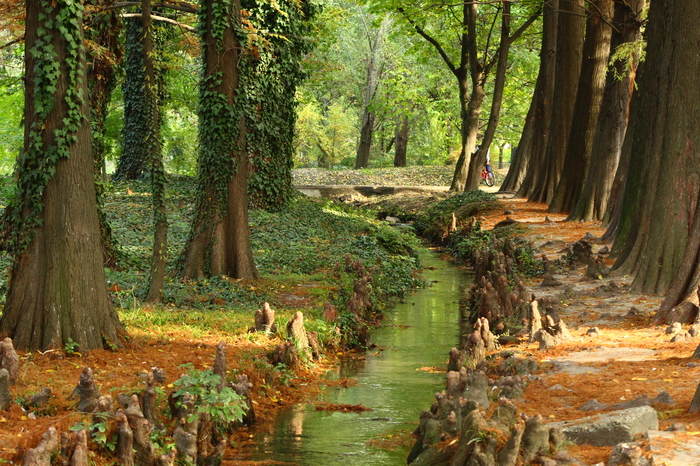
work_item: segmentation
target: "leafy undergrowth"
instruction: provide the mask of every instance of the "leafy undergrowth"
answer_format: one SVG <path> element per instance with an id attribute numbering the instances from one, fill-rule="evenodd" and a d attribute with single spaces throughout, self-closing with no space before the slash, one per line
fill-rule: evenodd
<path id="1" fill-rule="evenodd" d="M 380 168 L 355 170 L 351 169 L 337 170 L 328 170 L 317 168 L 299 169 L 293 170 L 293 182 L 297 185 L 351 185 L 408 186 L 450 186 L 454 171 L 454 166 L 437 165 L 435 166 L 417 166 L 398 168 Z"/>
<path id="2" fill-rule="evenodd" d="M 21 353 L 20 376 L 11 393 L 17 402 L 8 412 L 0 413 L 0 460 L 17 460 L 27 448 L 34 447 L 49 425 L 63 433 L 76 423 L 90 422 L 89 418 L 75 412 L 76 403 L 70 396 L 79 379 L 82 366 L 91 367 L 102 394 L 129 394 L 143 390 L 145 376 L 154 366 L 165 370 L 167 382 L 158 394 L 163 402 L 173 384 L 185 370 L 180 366 L 190 363 L 194 369 L 201 370 L 212 366 L 216 342 L 226 341 L 231 378 L 240 373 L 248 374 L 254 387 L 253 400 L 260 423 L 269 421 L 275 409 L 306 397 L 326 365 L 334 361 L 339 342 L 336 325 L 321 318 L 325 301 L 335 304 L 342 320 L 346 298 L 352 294 L 354 274 L 345 271 L 346 254 L 372 268 L 371 300 L 378 313 L 391 298 L 422 284 L 415 271 L 419 266 L 415 249 L 421 246 L 414 236 L 392 228 L 355 209 L 331 202 L 298 197 L 283 212 L 252 211 L 250 217 L 253 253 L 262 278 L 256 281 L 217 277 L 196 281 L 182 281 L 173 273 L 189 230 L 195 183 L 189 177 L 171 177 L 167 188 L 168 242 L 168 267 L 170 273 L 164 288 L 164 305 L 155 307 L 143 305 L 152 250 L 152 216 L 148 183 L 117 183 L 106 187 L 105 209 L 120 250 L 119 270 L 106 269 L 110 294 L 128 334 L 125 347 L 114 351 L 98 350 L 85 353 L 72 346 L 57 351 Z M 293 370 L 283 365 L 272 366 L 270 355 L 275 346 L 285 339 L 285 324 L 296 311 L 303 311 L 306 329 L 318 332 L 324 355 L 320 364 L 307 361 Z M 276 312 L 277 333 L 269 336 L 247 332 L 254 324 L 254 313 L 267 301 Z M 46 408 L 22 410 L 31 396 L 43 387 L 51 387 L 53 394 Z M 94 456 L 95 464 L 109 464 L 111 456 L 103 450 L 101 456 Z M 0 273 L 0 290 L 6 290 L 8 276 Z M 247 429 L 241 429 L 238 435 L 246 435 Z"/>

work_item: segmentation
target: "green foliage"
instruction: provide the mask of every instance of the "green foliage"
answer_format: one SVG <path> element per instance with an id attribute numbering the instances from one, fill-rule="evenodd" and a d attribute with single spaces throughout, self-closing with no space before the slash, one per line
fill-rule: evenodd
<path id="1" fill-rule="evenodd" d="M 293 165 L 294 136 L 297 102 L 295 98 L 297 87 L 306 76 L 301 67 L 302 58 L 311 50 L 313 43 L 310 37 L 310 22 L 317 13 L 317 7 L 309 0 L 288 0 L 272 2 L 257 0 L 242 0 L 242 8 L 247 12 L 246 19 L 257 33 L 248 36 L 247 46 L 250 50 L 242 64 L 241 82 L 244 94 L 244 114 L 246 121 L 246 149 L 253 167 L 249 183 L 250 203 L 253 207 L 279 210 L 293 194 L 291 170 Z"/>
<path id="2" fill-rule="evenodd" d="M 110 413 L 93 413 L 91 422 L 84 420 L 73 425 L 70 430 L 76 432 L 80 430 L 84 430 L 89 433 L 90 439 L 102 450 L 113 453 L 115 451 L 117 440 L 117 435 L 114 431 L 110 436 L 107 422 L 110 416 Z"/>
<path id="3" fill-rule="evenodd" d="M 187 368 L 187 373 L 173 383 L 177 389 L 173 395 L 176 399 L 188 393 L 195 397 L 195 409 L 188 416 L 188 422 L 192 421 L 201 414 L 209 414 L 215 424 L 223 426 L 242 421 L 244 414 L 243 406 L 246 401 L 230 387 L 226 386 L 219 388 L 221 377 L 210 370 L 198 371 L 193 368 L 191 364 L 186 364 L 179 367 Z"/>
<path id="4" fill-rule="evenodd" d="M 476 215 L 480 212 L 498 207 L 500 204 L 495 195 L 479 190 L 474 190 L 455 194 L 439 202 L 433 204 L 424 211 L 416 215 L 414 223 L 414 227 L 419 235 L 430 237 L 434 237 L 443 235 L 451 224 L 453 214 L 461 221 Z"/>
<path id="5" fill-rule="evenodd" d="M 67 355 L 71 355 L 78 354 L 79 345 L 74 341 L 73 342 L 72 338 L 68 338 L 68 340 L 64 345 L 64 350 Z"/>

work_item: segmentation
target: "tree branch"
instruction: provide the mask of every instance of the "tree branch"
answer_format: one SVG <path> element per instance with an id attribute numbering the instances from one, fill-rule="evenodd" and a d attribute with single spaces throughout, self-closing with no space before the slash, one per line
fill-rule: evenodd
<path id="1" fill-rule="evenodd" d="M 169 18 L 158 16 L 151 14 L 150 16 L 152 20 L 166 22 L 176 25 L 182 28 L 191 32 L 196 32 L 196 28 L 179 22 L 175 20 Z M 121 16 L 124 18 L 141 18 L 143 14 L 139 13 L 123 13 Z"/>
<path id="2" fill-rule="evenodd" d="M 194 4 L 182 1 L 175 2 L 156 2 L 151 5 L 155 8 L 167 8 L 181 11 L 189 13 L 196 14 L 198 10 L 198 6 Z M 105 11 L 136 6 L 142 4 L 138 1 L 133 1 L 129 2 L 118 2 L 104 8 L 99 11 Z"/>
<path id="3" fill-rule="evenodd" d="M 418 34 L 422 36 L 428 42 L 433 45 L 454 75 L 458 77 L 458 73 L 456 68 L 438 41 L 428 34 L 408 16 L 402 8 L 398 8 L 397 11 L 403 15 L 410 24 L 414 27 Z"/>
<path id="4" fill-rule="evenodd" d="M 511 44 L 515 41 L 526 31 L 529 26 L 533 24 L 536 19 L 542 14 L 542 7 L 541 7 L 527 19 L 509 38 L 509 43 Z"/>

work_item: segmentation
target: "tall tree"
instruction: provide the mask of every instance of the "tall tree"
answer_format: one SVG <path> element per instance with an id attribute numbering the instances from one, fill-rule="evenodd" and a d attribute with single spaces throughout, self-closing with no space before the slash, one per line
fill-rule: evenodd
<path id="1" fill-rule="evenodd" d="M 698 276 L 698 259 L 700 248 L 700 224 L 698 196 L 700 189 L 697 171 L 700 164 L 700 132 L 697 127 L 700 92 L 696 70 L 700 64 L 700 59 L 694 46 L 700 39 L 700 30 L 696 27 L 700 19 L 700 5 L 674 0 L 662 2 L 651 2 L 646 33 L 647 45 L 645 68 L 639 83 L 639 92 L 635 97 L 640 110 L 626 137 L 631 139 L 632 156 L 622 214 L 624 223 L 629 219 L 631 227 L 619 230 L 616 240 L 624 244 L 616 265 L 621 271 L 636 275 L 631 289 L 644 292 L 669 294 L 656 316 L 663 321 L 674 306 L 686 299 L 697 306 Z"/>
<path id="2" fill-rule="evenodd" d="M 109 9 L 98 11 L 110 7 L 114 4 L 114 0 L 91 0 L 85 3 L 96 7 L 92 14 L 86 15 L 86 42 L 91 45 L 88 50 L 89 55 L 87 71 L 90 100 L 93 156 L 95 167 L 96 190 L 100 221 L 104 261 L 105 267 L 115 267 L 117 263 L 117 248 L 115 239 L 103 208 L 103 185 L 106 175 L 106 168 L 105 159 L 107 148 L 105 135 L 107 114 L 112 95 L 117 83 L 117 69 L 121 62 L 123 52 L 119 39 L 119 35 L 122 29 L 122 24 L 117 13 Z"/>
<path id="3" fill-rule="evenodd" d="M 246 149 L 252 168 L 248 184 L 251 207 L 271 210 L 282 208 L 294 193 L 292 179 L 294 130 L 297 117 L 297 87 L 307 75 L 302 67 L 302 59 L 311 49 L 314 43 L 310 38 L 311 22 L 317 11 L 312 2 L 291 0 L 279 1 L 274 5 L 261 0 L 243 0 L 242 7 L 251 13 L 247 19 L 259 33 L 249 35 L 250 46 L 255 52 L 241 61 L 241 84 L 245 96 L 246 140 Z"/>
<path id="4" fill-rule="evenodd" d="M 516 155 L 511 161 L 511 166 L 501 187 L 501 191 L 518 191 L 520 195 L 525 195 L 530 192 L 538 185 L 546 153 L 547 143 L 549 139 L 552 120 L 553 99 L 555 82 L 559 0 L 545 0 L 543 8 L 543 22 L 539 72 L 532 98 L 518 145 Z"/>
<path id="5" fill-rule="evenodd" d="M 18 177 L 14 202 L 9 208 L 14 224 L 12 241 L 13 265 L 5 307 L 0 323 L 0 332 L 11 336 L 19 349 L 36 349 L 61 348 L 72 339 L 82 351 L 120 343 L 119 334 L 123 329 L 108 297 L 100 244 L 100 228 L 97 212 L 87 91 L 82 2 L 38 0 L 26 3 L 25 64 L 25 137 L 24 150 L 18 160 Z"/>
<path id="6" fill-rule="evenodd" d="M 558 17 L 555 73 L 549 136 L 543 159 L 534 164 L 532 159 L 525 179 L 518 194 L 532 201 L 549 203 L 552 199 L 561 175 L 572 120 L 581 64 L 581 59 L 584 35 L 585 13 L 582 0 L 560 0 Z"/>
<path id="7" fill-rule="evenodd" d="M 243 98 L 240 94 L 238 65 L 241 47 L 236 34 L 240 29 L 240 2 L 233 0 L 202 0 L 199 12 L 203 67 L 199 98 L 199 124 L 200 144 L 198 164 L 198 192 L 192 226 L 183 255 L 182 274 L 188 278 L 200 278 L 206 275 L 226 275 L 236 278 L 258 278 L 252 254 L 248 221 L 248 197 L 247 186 L 249 165 L 245 149 L 245 118 L 243 112 Z"/>
<path id="8" fill-rule="evenodd" d="M 387 16 L 383 19 L 379 28 L 375 30 L 370 28 L 369 19 L 361 13 L 366 36 L 368 49 L 366 68 L 366 79 L 363 96 L 360 136 L 356 157 L 355 169 L 368 168 L 376 116 L 372 106 L 379 84 L 381 75 L 383 70 L 382 49 L 391 22 Z"/>
<path id="9" fill-rule="evenodd" d="M 627 129 L 630 103 L 634 88 L 634 82 L 639 55 L 636 44 L 641 42 L 641 14 L 645 6 L 646 0 L 623 1 L 616 0 L 614 7 L 613 28 L 611 41 L 612 63 L 607 75 L 603 100 L 591 151 L 591 162 L 587 171 L 580 198 L 567 220 L 596 221 L 611 221 L 611 215 L 608 208 L 611 200 L 616 198 L 620 188 L 621 180 L 614 184 L 620 160 L 623 143 Z M 626 174 L 626 165 L 620 169 Z"/>
<path id="10" fill-rule="evenodd" d="M 570 212 L 578 200 L 591 156 L 593 142 L 604 91 L 612 30 L 610 26 L 613 15 L 613 0 L 593 0 L 589 2 L 581 68 L 574 107 L 572 122 L 567 143 L 562 173 L 553 198 L 549 206 L 549 211 L 555 213 Z"/>
<path id="11" fill-rule="evenodd" d="M 461 126 L 461 145 L 460 154 L 456 164 L 451 189 L 458 191 L 477 189 L 480 179 L 481 167 L 478 160 L 472 157 L 477 141 L 480 117 L 486 93 L 485 86 L 493 67 L 497 64 L 499 56 L 498 47 L 492 47 L 491 38 L 492 29 L 497 20 L 501 2 L 495 5 L 488 2 L 464 2 L 457 5 L 447 2 L 427 5 L 422 2 L 414 2 L 410 6 L 407 2 L 377 1 L 377 6 L 389 11 L 398 11 L 411 25 L 417 33 L 432 45 L 456 80 L 459 91 Z M 450 40 L 440 42 L 440 25 L 434 32 L 429 30 L 431 20 L 434 16 L 436 10 L 443 10 L 446 17 L 456 19 L 459 41 L 455 51 L 450 50 L 446 45 Z M 540 13 L 539 11 L 529 16 L 516 31 L 510 39 L 510 44 L 521 35 Z M 456 6 L 462 9 L 458 14 L 452 9 Z M 458 61 L 451 58 L 451 54 L 457 55 Z"/>
<path id="12" fill-rule="evenodd" d="M 162 146 L 160 138 L 159 126 L 160 116 L 154 60 L 153 34 L 151 16 L 151 0 L 141 0 L 141 20 L 143 33 L 142 44 L 144 68 L 143 72 L 144 76 L 143 97 L 145 124 L 145 138 L 143 142 L 146 151 L 152 189 L 151 199 L 153 212 L 154 235 L 153 250 L 148 292 L 146 301 L 152 303 L 160 303 L 162 298 L 167 257 L 167 232 L 168 228 L 165 204 L 165 171 L 162 158 Z"/>

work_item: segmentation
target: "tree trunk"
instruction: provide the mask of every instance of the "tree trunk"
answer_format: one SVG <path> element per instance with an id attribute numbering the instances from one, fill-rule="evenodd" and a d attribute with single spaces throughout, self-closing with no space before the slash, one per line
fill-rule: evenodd
<path id="1" fill-rule="evenodd" d="M 409 129 L 409 117 L 405 115 L 400 117 L 400 121 L 396 128 L 395 139 L 395 144 L 394 167 L 407 167 L 407 148 Z"/>
<path id="2" fill-rule="evenodd" d="M 506 79 L 506 75 L 508 66 L 508 58 L 510 47 L 510 37 L 511 1 L 503 1 L 503 6 L 500 37 L 499 52 L 497 59 L 498 61 L 494 85 L 490 114 L 488 123 L 480 149 L 477 154 L 477 159 L 472 166 L 478 170 L 477 187 L 480 180 L 481 174 L 481 170 L 484 165 L 499 122 L 501 106 Z"/>
<path id="3" fill-rule="evenodd" d="M 45 7 L 41 2 L 26 2 L 25 65 L 25 151 L 18 161 L 18 183 L 14 209 L 21 213 L 14 226 L 12 270 L 6 302 L 0 324 L 0 332 L 11 337 L 16 347 L 25 350 L 60 349 L 71 339 L 84 351 L 110 345 L 120 345 L 119 334 L 123 329 L 108 297 L 101 252 L 99 222 L 97 212 L 86 75 L 85 52 L 83 42 L 82 11 L 79 3 Z"/>
<path id="4" fill-rule="evenodd" d="M 374 112 L 369 111 L 369 107 L 365 107 L 363 111 L 362 124 L 360 135 L 360 140 L 357 151 L 355 168 L 358 169 L 367 168 L 369 165 L 369 161 L 374 128 L 375 118 Z"/>
<path id="5" fill-rule="evenodd" d="M 124 98 L 124 123 L 122 129 L 122 153 L 119 159 L 113 176 L 115 180 L 133 180 L 140 179 L 147 170 L 148 162 L 148 152 L 143 142 L 147 136 L 147 116 L 143 113 L 144 103 L 144 60 L 142 39 L 143 35 L 142 23 L 139 18 L 126 18 L 125 47 L 126 58 L 125 67 L 125 78 L 122 89 Z"/>
<path id="6" fill-rule="evenodd" d="M 117 250 L 116 243 L 102 205 L 103 193 L 102 182 L 106 182 L 105 163 L 105 154 L 107 149 L 105 142 L 106 121 L 108 109 L 117 80 L 116 71 L 122 56 L 121 46 L 119 42 L 119 33 L 121 29 L 118 15 L 113 10 L 99 14 L 99 20 L 92 16 L 93 22 L 85 27 L 91 34 L 91 39 L 103 48 L 99 53 L 91 54 L 88 60 L 88 83 L 91 103 L 92 141 L 96 187 L 102 241 L 104 266 L 112 268 L 117 267 Z M 91 1 L 98 7 L 108 6 L 114 1 Z"/>
<path id="7" fill-rule="evenodd" d="M 153 41 L 151 23 L 151 0 L 142 0 L 142 28 L 144 32 L 142 45 L 144 61 L 144 115 L 146 119 L 146 138 L 144 142 L 147 151 L 151 177 L 153 218 L 154 222 L 154 240 L 148 293 L 146 301 L 150 303 L 161 303 L 162 299 L 167 257 L 167 221 L 165 203 L 165 170 L 163 165 L 160 139 L 157 130 L 159 126 L 159 116 L 156 79 L 153 57 Z"/>
<path id="8" fill-rule="evenodd" d="M 613 185 L 619 162 L 629 116 L 629 109 L 634 86 L 636 63 L 632 63 L 629 71 L 625 69 L 625 64 L 618 59 L 614 65 L 614 70 L 608 71 L 601 110 L 591 151 L 591 160 L 578 203 L 567 220 L 594 221 L 604 221 L 610 200 L 613 195 Z M 614 28 L 612 33 L 611 52 L 617 49 L 618 45 L 635 42 L 641 39 L 641 23 L 639 16 L 645 5 L 645 0 L 637 0 L 633 2 L 616 1 L 614 5 L 615 11 L 613 21 Z"/>
<path id="9" fill-rule="evenodd" d="M 379 85 L 379 78 L 381 70 L 380 57 L 383 44 L 384 36 L 389 23 L 388 17 L 383 20 L 374 40 L 369 42 L 369 53 L 367 67 L 367 74 L 363 105 L 362 125 L 361 129 L 360 140 L 357 151 L 355 169 L 368 168 L 375 121 L 375 114 L 370 108 Z M 369 40 L 369 31 L 367 31 L 368 37 Z"/>
<path id="10" fill-rule="evenodd" d="M 516 159 L 512 160 L 508 175 L 500 190 L 507 191 L 517 191 L 517 197 L 530 197 L 538 185 L 543 172 L 547 145 L 551 134 L 552 115 L 556 65 L 559 0 L 549 0 L 544 3 L 542 42 L 540 56 L 540 67 L 533 97 L 521 138 Z"/>
<path id="11" fill-rule="evenodd" d="M 633 134 L 628 133 L 627 138 L 632 137 L 632 155 L 638 159 L 631 162 L 622 217 L 631 214 L 632 221 L 618 265 L 622 272 L 636 275 L 631 290 L 652 293 L 669 293 L 657 316 L 661 321 L 671 307 L 685 298 L 696 299 L 698 280 L 698 254 L 700 242 L 700 218 L 698 214 L 698 196 L 700 185 L 696 170 L 700 162 L 700 134 L 697 130 L 700 104 L 700 88 L 695 70 L 700 66 L 700 57 L 696 52 L 696 45 L 700 40 L 700 30 L 696 27 L 700 19 L 700 4 L 672 0 L 664 2 L 651 2 L 647 32 L 647 50 L 646 69 L 639 84 L 638 102 L 641 116 L 636 122 Z"/>
<path id="12" fill-rule="evenodd" d="M 577 90 L 572 123 L 569 134 L 561 177 L 549 208 L 549 212 L 557 213 L 570 212 L 576 204 L 581 193 L 585 174 L 588 167 L 605 85 L 605 78 L 610 50 L 611 30 L 610 24 L 613 16 L 613 0 L 593 0 L 589 5 L 585 38 L 583 46 L 583 57 Z"/>
<path id="13" fill-rule="evenodd" d="M 559 8 L 557 36 L 555 83 L 551 123 L 551 135 L 548 139 L 544 162 L 539 168 L 538 179 L 536 183 L 532 184 L 532 191 L 527 195 L 530 201 L 537 202 L 550 203 L 561 175 L 574 108 L 581 65 L 585 18 L 585 11 L 583 7 L 584 0 L 560 1 Z"/>
<path id="14" fill-rule="evenodd" d="M 204 79 L 200 85 L 200 145 L 198 194 L 191 232 L 183 253 L 182 276 L 195 279 L 210 275 L 227 275 L 234 278 L 259 278 L 250 247 L 247 183 L 248 163 L 245 151 L 245 122 L 240 108 L 236 104 L 239 82 L 238 67 L 240 46 L 234 32 L 240 9 L 239 2 L 230 3 L 226 0 L 206 0 L 204 23 L 200 27 L 202 32 Z M 215 35 L 214 24 L 218 27 L 225 25 L 219 40 Z"/>
<path id="15" fill-rule="evenodd" d="M 469 84 L 466 75 L 463 77 L 457 76 L 460 91 L 461 123 L 461 148 L 460 155 L 456 164 L 450 190 L 455 191 L 466 191 L 471 189 L 468 183 L 470 164 L 471 166 L 472 155 L 476 147 L 478 128 L 478 124 L 485 93 L 483 86 L 477 81 L 472 80 L 473 85 L 470 93 L 469 90 Z M 478 188 L 478 185 L 472 189 Z"/>

